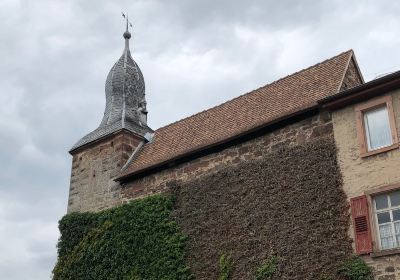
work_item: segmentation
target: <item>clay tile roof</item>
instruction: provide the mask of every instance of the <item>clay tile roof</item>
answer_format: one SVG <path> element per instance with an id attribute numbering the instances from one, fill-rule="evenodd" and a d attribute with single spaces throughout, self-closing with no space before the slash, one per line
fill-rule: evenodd
<path id="1" fill-rule="evenodd" d="M 150 143 L 145 144 L 129 167 L 120 175 L 119 179 L 128 177 L 139 172 L 170 161 L 176 158 L 212 145 L 245 132 L 303 110 L 316 106 L 318 100 L 339 92 L 342 81 L 354 51 L 350 50 L 325 61 L 300 71 L 214 107 L 155 130 L 154 140 Z"/>

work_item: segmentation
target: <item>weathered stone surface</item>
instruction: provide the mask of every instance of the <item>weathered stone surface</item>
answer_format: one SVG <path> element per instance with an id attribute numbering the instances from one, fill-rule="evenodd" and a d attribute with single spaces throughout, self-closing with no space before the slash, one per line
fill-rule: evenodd
<path id="1" fill-rule="evenodd" d="M 73 156 L 69 199 L 68 204 L 68 213 L 73 212 L 95 211 L 111 207 L 119 203 L 119 184 L 113 180 L 117 175 L 131 153 L 139 143 L 140 139 L 132 133 L 125 131 L 116 134 L 109 138 L 75 153 Z"/>
<path id="2" fill-rule="evenodd" d="M 396 280 L 400 279 L 400 255 L 394 255 L 390 256 L 386 256 L 374 258 L 368 257 L 364 257 L 365 260 L 369 266 L 373 268 L 374 273 L 375 277 L 376 280 Z"/>

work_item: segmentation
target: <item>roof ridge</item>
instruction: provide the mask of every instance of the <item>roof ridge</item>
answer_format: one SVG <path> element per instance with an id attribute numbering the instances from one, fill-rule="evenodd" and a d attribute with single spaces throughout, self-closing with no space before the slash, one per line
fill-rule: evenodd
<path id="1" fill-rule="evenodd" d="M 177 123 L 201 114 L 205 112 L 209 111 L 222 106 L 246 95 L 249 95 L 259 90 L 277 83 L 288 78 L 303 72 L 309 70 L 329 61 L 334 59 L 347 53 L 351 53 L 354 54 L 354 53 L 353 49 L 348 49 L 350 50 L 344 51 L 334 56 L 324 60 L 306 68 L 304 68 L 298 71 L 278 79 L 248 92 L 242 94 L 226 101 L 217 105 L 208 108 L 188 116 L 165 125 L 155 130 L 155 132 L 160 131 L 158 130 L 163 130 Z"/>

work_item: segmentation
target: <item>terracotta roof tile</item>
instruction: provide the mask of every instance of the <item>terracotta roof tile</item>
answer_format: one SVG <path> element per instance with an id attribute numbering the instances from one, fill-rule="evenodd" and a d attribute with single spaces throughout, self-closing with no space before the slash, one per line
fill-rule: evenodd
<path id="1" fill-rule="evenodd" d="M 302 110 L 315 106 L 318 100 L 334 94 L 338 92 L 353 52 L 350 50 L 325 61 L 300 71 L 219 105 L 163 127 L 156 130 L 153 142 L 145 144 L 131 165 L 121 174 L 120 178 L 134 174 L 140 171 L 173 159 L 177 157 L 219 142 L 257 127 Z"/>

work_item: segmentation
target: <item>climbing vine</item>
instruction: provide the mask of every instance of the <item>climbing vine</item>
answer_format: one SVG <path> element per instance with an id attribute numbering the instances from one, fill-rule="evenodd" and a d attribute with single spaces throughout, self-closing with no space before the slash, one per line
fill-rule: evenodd
<path id="1" fill-rule="evenodd" d="M 348 235 L 349 227 L 349 207 L 342 186 L 342 179 L 336 159 L 336 147 L 332 138 L 323 138 L 299 146 L 285 147 L 278 151 L 266 153 L 262 159 L 255 161 L 244 161 L 236 167 L 228 166 L 208 175 L 185 182 L 177 182 L 174 191 L 176 198 L 176 207 L 174 215 L 184 234 L 188 236 L 187 249 L 187 260 L 192 272 L 198 280 L 219 279 L 220 269 L 217 261 L 222 252 L 229 252 L 234 265 L 231 275 L 231 279 L 254 279 L 257 275 L 258 279 L 289 280 L 320 279 L 324 277 L 328 279 L 338 279 L 336 271 L 343 262 L 352 254 L 351 241 Z M 274 255 L 280 258 L 277 262 L 263 262 Z"/>
<path id="2" fill-rule="evenodd" d="M 278 258 L 274 256 L 272 256 L 266 260 L 258 267 L 256 271 L 255 280 L 266 280 L 271 279 L 271 278 L 275 273 L 277 270 L 277 266 Z"/>
<path id="3" fill-rule="evenodd" d="M 170 214 L 173 209 L 173 202 L 171 198 L 166 196 L 154 196 L 132 202 L 128 204 L 98 213 L 92 214 L 87 213 L 66 215 L 59 223 L 61 235 L 58 245 L 58 261 L 53 271 L 53 280 L 79 279 L 86 280 L 94 279 L 99 280 L 127 279 L 132 280 L 180 279 L 182 280 L 191 279 L 189 268 L 185 264 L 184 248 L 186 239 L 181 233 L 176 223 L 170 218 Z"/>
<path id="4" fill-rule="evenodd" d="M 219 263 L 220 275 L 218 279 L 219 280 L 229 280 L 231 275 L 232 269 L 232 261 L 230 256 L 226 254 L 222 254 L 219 259 Z"/>
<path id="5" fill-rule="evenodd" d="M 349 258 L 348 258 L 338 270 L 338 275 L 341 276 L 346 280 L 373 280 L 373 276 L 371 268 L 366 264 L 364 260 L 357 256 L 353 256 Z"/>

